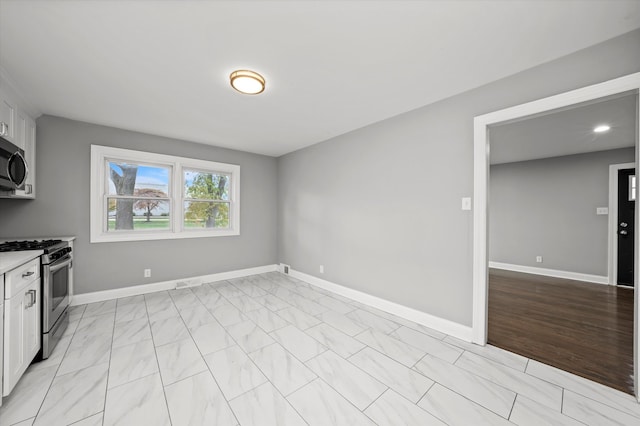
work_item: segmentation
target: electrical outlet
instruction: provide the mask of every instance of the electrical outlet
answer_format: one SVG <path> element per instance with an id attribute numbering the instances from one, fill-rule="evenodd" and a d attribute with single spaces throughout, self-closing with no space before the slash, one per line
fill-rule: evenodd
<path id="1" fill-rule="evenodd" d="M 319 267 L 319 271 L 322 275 L 324 272 L 324 267 L 325 266 L 321 265 Z"/>
<path id="2" fill-rule="evenodd" d="M 472 201 L 471 197 L 463 197 L 461 201 L 461 206 L 462 210 L 471 210 L 472 206 Z"/>
<path id="3" fill-rule="evenodd" d="M 543 261 L 543 257 L 541 256 L 536 256 L 536 262 L 538 263 L 542 263 Z"/>
<path id="4" fill-rule="evenodd" d="M 144 269 L 144 277 L 147 278 L 151 277 L 151 269 Z"/>

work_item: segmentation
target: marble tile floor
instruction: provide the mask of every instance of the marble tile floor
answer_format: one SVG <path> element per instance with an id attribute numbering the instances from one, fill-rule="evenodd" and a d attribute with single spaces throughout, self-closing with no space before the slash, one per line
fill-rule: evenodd
<path id="1" fill-rule="evenodd" d="M 0 425 L 232 425 L 514 425 L 640 425 L 640 406 L 632 396 L 491 346 L 480 347 L 275 272 L 208 284 L 195 288 L 167 291 L 72 307 L 70 327 L 50 359 L 32 365 L 0 409 Z"/>

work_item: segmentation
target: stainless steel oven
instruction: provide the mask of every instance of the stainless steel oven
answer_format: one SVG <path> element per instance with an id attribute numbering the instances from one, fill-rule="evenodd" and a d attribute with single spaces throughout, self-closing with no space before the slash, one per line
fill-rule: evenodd
<path id="1" fill-rule="evenodd" d="M 65 242 L 63 246 L 44 254 L 41 259 L 42 267 L 42 334 L 42 359 L 48 358 L 55 346 L 61 338 L 68 324 L 69 288 L 72 264 L 72 256 L 71 249 Z"/>

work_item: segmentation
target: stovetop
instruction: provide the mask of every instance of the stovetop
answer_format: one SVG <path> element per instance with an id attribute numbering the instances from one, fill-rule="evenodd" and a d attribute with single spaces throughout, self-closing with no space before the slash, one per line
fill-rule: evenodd
<path id="1" fill-rule="evenodd" d="M 48 253 L 62 246 L 67 245 L 61 240 L 24 240 L 22 241 L 11 241 L 0 243 L 0 252 L 22 251 L 29 250 L 43 250 Z"/>

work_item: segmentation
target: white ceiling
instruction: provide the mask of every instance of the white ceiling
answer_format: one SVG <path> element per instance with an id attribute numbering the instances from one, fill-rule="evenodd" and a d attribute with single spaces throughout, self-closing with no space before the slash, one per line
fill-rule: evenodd
<path id="1" fill-rule="evenodd" d="M 637 95 L 632 94 L 626 96 L 603 100 L 504 125 L 492 126 L 490 130 L 490 164 L 499 164 L 615 149 L 635 146 L 636 123 L 637 117 L 636 107 Z M 592 129 L 601 124 L 608 124 L 611 128 L 607 133 L 594 133 Z"/>
<path id="2" fill-rule="evenodd" d="M 354 1 L 146 1 L 0 0 L 0 65 L 38 112 L 106 125 L 275 156 L 290 152 L 493 81 L 573 52 L 640 27 L 640 1 Z M 239 67 L 261 72 L 267 79 L 267 90 L 259 96 L 243 96 L 229 88 L 228 74 Z"/>

